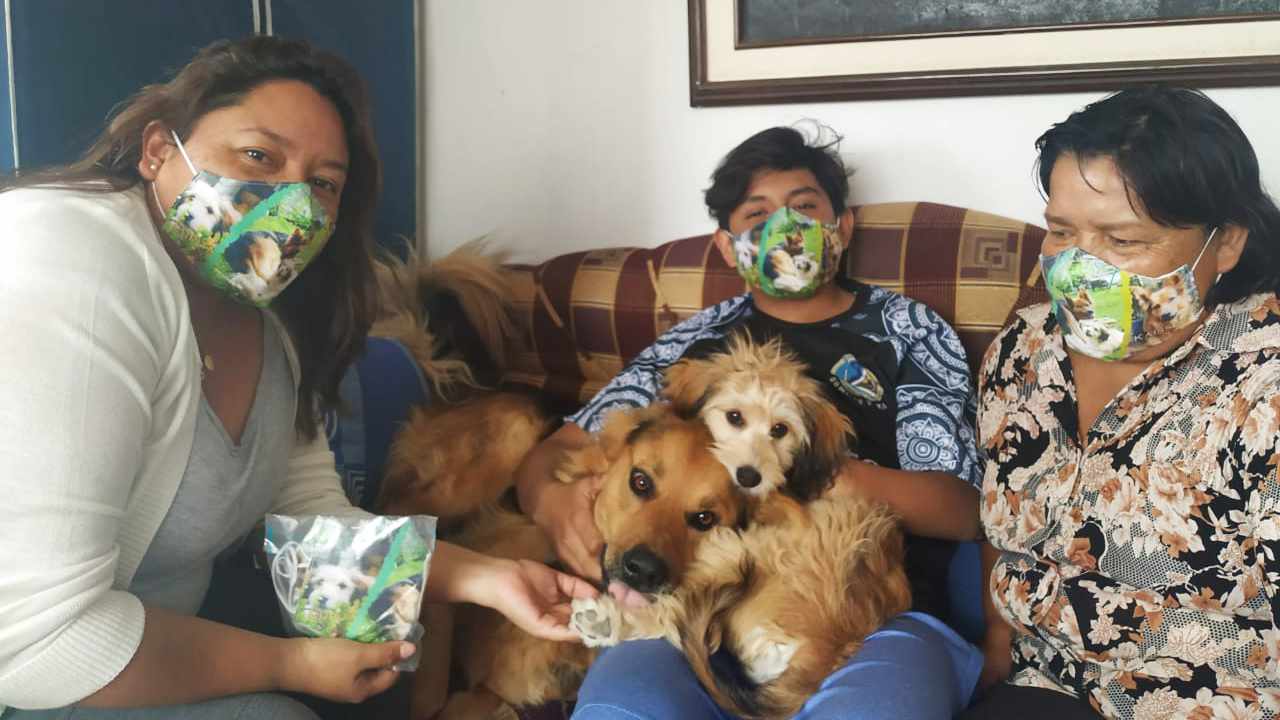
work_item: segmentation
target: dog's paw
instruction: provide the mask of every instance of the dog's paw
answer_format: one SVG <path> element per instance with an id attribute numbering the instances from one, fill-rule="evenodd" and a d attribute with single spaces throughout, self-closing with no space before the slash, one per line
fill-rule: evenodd
<path id="1" fill-rule="evenodd" d="M 754 628 L 747 635 L 743 643 L 743 649 L 740 657 L 747 675 L 757 685 L 767 683 L 780 677 L 787 669 L 792 658 L 799 647 L 799 642 L 792 640 L 781 641 L 770 637 L 765 628 Z"/>
<path id="2" fill-rule="evenodd" d="M 573 600 L 570 626 L 580 637 L 587 647 L 607 647 L 615 645 L 619 642 L 619 635 L 621 628 L 621 617 L 617 606 L 611 597 L 603 595 L 597 598 L 581 598 Z"/>

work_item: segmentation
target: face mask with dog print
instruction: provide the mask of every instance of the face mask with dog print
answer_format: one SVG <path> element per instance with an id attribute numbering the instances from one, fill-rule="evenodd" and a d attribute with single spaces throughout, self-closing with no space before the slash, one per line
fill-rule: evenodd
<path id="1" fill-rule="evenodd" d="M 264 308 L 290 284 L 321 250 L 333 232 L 333 224 L 307 182 L 273 183 L 236 180 L 196 169 L 175 132 L 172 137 L 194 177 L 165 214 L 153 182 L 152 195 L 164 215 L 162 229 L 205 281 L 237 301 Z"/>
<path id="2" fill-rule="evenodd" d="M 1163 275 L 1152 277 L 1126 271 L 1074 246 L 1053 256 L 1040 255 L 1040 264 L 1053 310 L 1068 348 L 1087 356 L 1104 360 L 1120 360 L 1159 344 L 1196 321 L 1205 307 L 1194 278 L 1194 270 L 1216 233 L 1216 229 L 1209 235 L 1195 260 Z"/>
<path id="3" fill-rule="evenodd" d="M 785 298 L 807 298 L 813 296 L 818 288 L 830 282 L 837 274 L 842 249 L 837 225 L 822 223 L 788 207 L 782 207 L 769 216 L 765 221 L 737 235 L 733 241 L 737 270 L 750 286 L 772 297 Z"/>

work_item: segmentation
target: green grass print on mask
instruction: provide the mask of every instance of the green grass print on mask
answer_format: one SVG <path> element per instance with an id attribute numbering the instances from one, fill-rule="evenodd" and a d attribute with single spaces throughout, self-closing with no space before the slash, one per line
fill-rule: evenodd
<path id="1" fill-rule="evenodd" d="M 1127 355 L 1135 332 L 1131 274 L 1073 248 L 1054 258 L 1047 275 L 1049 292 L 1066 342 L 1071 348 L 1090 356 L 1110 360 L 1121 359 Z"/>

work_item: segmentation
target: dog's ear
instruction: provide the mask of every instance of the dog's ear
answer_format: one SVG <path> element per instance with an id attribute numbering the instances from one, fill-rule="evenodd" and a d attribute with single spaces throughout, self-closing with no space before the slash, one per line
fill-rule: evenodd
<path id="1" fill-rule="evenodd" d="M 800 451 L 786 475 L 787 479 L 786 486 L 790 494 L 800 500 L 805 501 L 815 498 L 832 485 L 836 473 L 847 459 L 850 441 L 857 438 L 849 420 L 827 399 L 819 393 L 801 395 L 800 400 L 810 441 Z"/>
<path id="2" fill-rule="evenodd" d="M 611 461 L 619 456 L 625 447 L 633 442 L 638 435 L 654 425 L 659 414 L 670 410 L 660 403 L 656 403 L 645 408 L 621 408 L 610 411 L 606 416 L 602 427 L 596 436 L 596 441 L 606 457 Z"/>
<path id="3" fill-rule="evenodd" d="M 712 394 L 717 376 L 715 364 L 711 360 L 699 359 L 683 359 L 672 366 L 666 371 L 661 396 L 670 403 L 679 417 L 686 419 L 692 419 L 700 413 L 708 398 Z"/>

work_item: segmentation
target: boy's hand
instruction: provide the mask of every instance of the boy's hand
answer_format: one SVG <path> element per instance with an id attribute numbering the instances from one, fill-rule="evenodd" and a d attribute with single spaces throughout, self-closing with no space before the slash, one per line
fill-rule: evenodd
<path id="1" fill-rule="evenodd" d="M 602 579 L 599 556 L 604 543 L 594 522 L 594 501 L 604 478 L 596 476 L 585 476 L 571 483 L 562 482 L 556 474 L 565 453 L 580 451 L 592 442 L 591 436 L 572 422 L 568 422 L 528 453 L 516 472 L 516 483 L 520 507 L 552 540 L 557 557 L 574 572 L 587 579 L 598 582 Z"/>
<path id="2" fill-rule="evenodd" d="M 586 478 L 570 484 L 553 481 L 544 483 L 537 491 L 536 506 L 528 510 L 535 523 L 552 538 L 557 557 L 571 570 L 582 577 L 597 583 L 601 581 L 602 571 L 599 558 L 604 544 L 595 523 L 593 509 L 600 479 Z"/>

